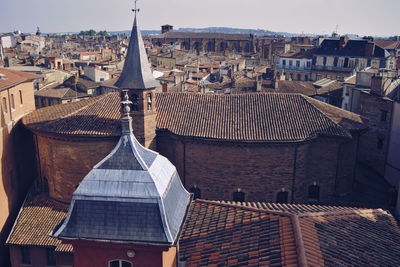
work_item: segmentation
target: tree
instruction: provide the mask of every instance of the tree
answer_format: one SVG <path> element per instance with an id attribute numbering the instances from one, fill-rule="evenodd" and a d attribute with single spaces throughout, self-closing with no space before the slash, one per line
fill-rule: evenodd
<path id="1" fill-rule="evenodd" d="M 96 34 L 103 36 L 108 36 L 109 35 L 106 30 L 102 30 L 104 31 L 100 31 Z"/>
<path id="2" fill-rule="evenodd" d="M 92 29 L 91 29 L 87 31 L 81 30 L 83 31 L 80 31 L 79 35 L 83 35 L 88 36 L 86 35 L 92 36 L 96 35 L 96 31 Z"/>

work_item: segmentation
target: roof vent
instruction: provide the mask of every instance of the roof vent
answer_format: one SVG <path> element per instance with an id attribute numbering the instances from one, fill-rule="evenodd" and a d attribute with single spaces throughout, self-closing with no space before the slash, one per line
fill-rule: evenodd
<path id="1" fill-rule="evenodd" d="M 6 78 L 7 80 L 6 75 L 0 73 L 0 79 L 2 80 L 6 80 Z"/>

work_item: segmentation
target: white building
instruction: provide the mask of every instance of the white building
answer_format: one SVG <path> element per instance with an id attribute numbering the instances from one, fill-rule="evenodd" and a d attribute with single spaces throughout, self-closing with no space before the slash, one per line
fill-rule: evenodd
<path id="1" fill-rule="evenodd" d="M 15 40 L 13 35 L 9 34 L 8 35 L 4 35 L 0 37 L 0 42 L 3 48 L 11 48 L 15 46 Z"/>
<path id="2" fill-rule="evenodd" d="M 312 55 L 310 51 L 300 51 L 302 52 L 295 51 L 291 51 L 280 55 L 278 63 L 275 67 L 275 74 L 278 79 L 284 80 L 303 81 L 307 81 L 311 80 L 311 73 Z"/>
<path id="3" fill-rule="evenodd" d="M 101 82 L 106 81 L 110 79 L 110 75 L 107 71 L 101 70 L 95 67 L 91 66 L 85 66 L 84 69 L 85 76 L 91 80 L 95 82 Z"/>

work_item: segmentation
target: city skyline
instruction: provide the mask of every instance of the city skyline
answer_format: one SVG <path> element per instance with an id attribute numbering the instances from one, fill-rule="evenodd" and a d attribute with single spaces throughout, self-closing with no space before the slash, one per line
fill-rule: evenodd
<path id="1" fill-rule="evenodd" d="M 227 27 L 253 29 L 262 29 L 277 32 L 281 32 L 313 34 L 330 34 L 335 31 L 338 24 L 338 34 L 351 34 L 379 36 L 387 36 L 400 35 L 400 31 L 396 25 L 396 10 L 400 10 L 400 1 L 386 0 L 380 2 L 379 7 L 383 6 L 384 11 L 377 12 L 377 2 L 370 0 L 354 0 L 350 1 L 340 0 L 333 1 L 321 0 L 306 0 L 300 1 L 288 0 L 285 5 L 270 1 L 250 0 L 245 2 L 221 0 L 217 2 L 210 0 L 204 0 L 199 4 L 192 1 L 174 0 L 168 1 L 167 6 L 164 2 L 157 0 L 140 0 L 137 5 L 141 9 L 140 16 L 140 25 L 143 30 L 158 30 L 162 24 L 170 24 L 177 28 Z M 2 6 L 3 13 L 0 19 L 0 32 L 10 32 L 16 30 L 20 30 L 24 32 L 35 32 L 38 25 L 43 33 L 62 32 L 76 32 L 89 29 L 113 31 L 130 30 L 133 14 L 130 10 L 134 7 L 134 0 L 119 0 L 117 5 L 108 1 L 100 0 L 57 2 L 49 0 L 39 0 L 35 2 L 23 0 L 5 0 Z"/>

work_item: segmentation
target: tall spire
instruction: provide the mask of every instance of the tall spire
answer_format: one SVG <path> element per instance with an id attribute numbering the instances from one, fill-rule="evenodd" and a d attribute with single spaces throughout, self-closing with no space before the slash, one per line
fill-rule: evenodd
<path id="1" fill-rule="evenodd" d="M 135 3 L 135 9 L 132 10 L 135 14 L 134 22 L 131 34 L 127 55 L 125 59 L 124 67 L 120 77 L 114 86 L 124 89 L 150 89 L 159 86 L 159 82 L 155 80 L 151 71 L 143 41 L 140 30 L 137 25 L 137 13 L 139 10 L 136 6 L 136 0 Z"/>

